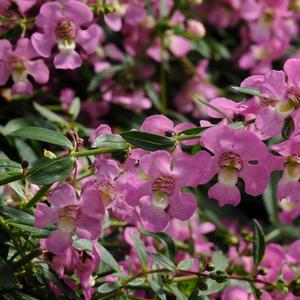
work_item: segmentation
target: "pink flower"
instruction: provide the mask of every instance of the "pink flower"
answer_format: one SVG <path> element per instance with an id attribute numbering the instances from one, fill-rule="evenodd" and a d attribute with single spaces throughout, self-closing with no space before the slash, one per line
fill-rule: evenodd
<path id="1" fill-rule="evenodd" d="M 181 131 L 193 128 L 196 126 L 192 123 L 188 122 L 183 122 L 177 125 L 174 125 L 173 121 L 170 120 L 170 119 L 163 115 L 153 115 L 148 117 L 144 120 L 144 121 L 141 126 L 141 131 L 147 132 L 159 135 L 165 135 L 167 136 L 175 134 L 179 134 Z M 182 144 L 189 145 L 193 145 L 197 143 L 197 140 L 191 140 L 189 141 L 183 141 Z"/>
<path id="2" fill-rule="evenodd" d="M 57 45 L 59 52 L 54 59 L 54 64 L 57 69 L 74 69 L 79 67 L 82 63 L 81 56 L 75 50 L 77 44 L 79 44 L 85 51 L 88 54 L 94 53 L 103 33 L 100 27 L 95 24 L 90 25 L 87 29 L 82 29 L 82 27 L 90 23 L 93 18 L 93 14 L 90 8 L 86 5 L 78 1 L 70 0 L 62 6 L 60 3 L 54 2 L 45 3 L 41 8 L 39 14 L 36 19 L 36 25 L 42 29 L 43 33 L 34 33 L 32 37 L 32 42 L 34 47 L 38 54 L 44 57 L 50 57 L 52 49 L 55 45 Z"/>
<path id="3" fill-rule="evenodd" d="M 63 183 L 55 188 L 48 196 L 48 202 L 52 205 L 50 207 L 44 203 L 39 203 L 35 213 L 35 226 L 42 228 L 50 224 L 58 224 L 58 229 L 52 232 L 46 240 L 45 244 L 48 250 L 49 251 L 57 255 L 63 253 L 68 247 L 72 245 L 72 234 L 75 229 L 78 237 L 92 240 L 97 239 L 100 234 L 101 227 L 101 223 L 104 213 L 104 207 L 99 192 L 93 188 L 86 189 L 82 194 L 79 200 L 77 200 L 76 193 L 73 187 L 66 183 Z"/>
<path id="4" fill-rule="evenodd" d="M 82 286 L 84 297 L 85 295 L 85 300 L 90 300 L 92 297 L 94 290 L 91 286 L 92 273 L 94 273 L 98 269 L 100 262 L 100 251 L 96 241 L 94 241 L 93 244 L 92 252 L 89 254 L 85 252 L 82 252 L 80 256 L 79 262 L 76 267 L 76 275 L 78 279 L 79 279 Z"/>
<path id="5" fill-rule="evenodd" d="M 298 203 L 300 200 L 300 181 L 299 183 L 300 175 L 300 136 L 296 136 L 290 137 L 290 139 L 281 143 L 272 146 L 272 149 L 277 152 L 282 156 L 282 161 L 284 165 L 282 165 L 283 170 L 283 174 L 277 186 L 277 193 L 276 195 L 279 200 L 285 199 L 291 202 Z"/>
<path id="6" fill-rule="evenodd" d="M 141 188 L 145 196 L 140 199 L 142 206 L 140 213 L 141 220 L 146 229 L 153 231 L 163 231 L 167 226 L 171 218 L 182 220 L 182 221 L 187 220 L 192 216 L 196 208 L 196 203 L 193 194 L 181 191 L 181 187 L 190 186 L 192 179 L 190 175 L 190 168 L 192 168 L 192 159 L 187 159 L 186 156 L 177 155 L 173 157 L 166 151 L 160 150 L 144 156 L 141 159 L 139 165 L 141 169 L 147 176 L 147 181 Z"/>
<path id="7" fill-rule="evenodd" d="M 212 155 L 205 151 L 201 151 L 195 155 L 195 163 L 198 167 L 197 175 L 199 184 L 207 183 L 217 172 L 218 176 L 218 182 L 209 189 L 208 193 L 209 197 L 213 198 L 219 201 L 219 205 L 222 206 L 226 204 L 230 204 L 236 206 L 240 201 L 240 192 L 236 185 L 239 177 L 243 179 L 245 183 L 245 189 L 246 193 L 255 196 L 262 194 L 268 182 L 270 170 L 266 163 L 271 157 L 266 146 L 254 133 L 244 130 L 238 131 L 227 125 L 222 125 L 207 129 L 203 134 L 200 141 L 202 146 L 214 154 Z"/>
<path id="8" fill-rule="evenodd" d="M 9 41 L 4 39 L 0 41 L 0 86 L 5 85 L 11 75 L 14 82 L 12 88 L 13 94 L 31 94 L 33 89 L 32 85 L 28 79 L 28 75 L 32 76 L 34 80 L 40 84 L 43 84 L 47 82 L 49 78 L 49 71 L 47 67 L 42 59 L 33 59 L 39 56 L 38 55 L 33 48 L 30 41 L 30 40 L 23 38 L 18 40 L 15 50 L 12 50 L 12 47 Z"/>
<path id="9" fill-rule="evenodd" d="M 300 59 L 293 58 L 286 61 L 284 67 L 284 71 L 275 71 L 273 70 L 264 75 L 254 75 L 244 80 L 241 85 L 243 87 L 251 87 L 257 89 L 262 96 L 258 100 L 258 104 L 259 110 L 257 114 L 255 123 L 257 128 L 266 136 L 271 137 L 278 135 L 281 131 L 285 119 L 290 116 L 294 119 L 295 123 L 299 124 L 299 115 L 297 111 L 300 103 L 300 81 L 298 73 L 296 71 L 300 65 Z"/>
<path id="10" fill-rule="evenodd" d="M 222 300 L 248 300 L 248 293 L 245 288 L 244 288 L 240 286 L 232 286 L 230 287 L 225 289 L 222 295 Z"/>

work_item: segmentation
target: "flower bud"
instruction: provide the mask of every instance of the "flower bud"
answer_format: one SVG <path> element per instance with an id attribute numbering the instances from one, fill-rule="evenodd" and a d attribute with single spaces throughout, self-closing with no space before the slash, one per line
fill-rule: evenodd
<path id="1" fill-rule="evenodd" d="M 206 32 L 204 25 L 200 22 L 199 21 L 190 19 L 190 20 L 187 21 L 187 31 L 191 34 L 195 36 L 195 37 L 202 38 L 205 36 Z"/>
<path id="2" fill-rule="evenodd" d="M 215 265 L 212 263 L 210 263 L 206 265 L 205 270 L 208 271 L 213 271 L 215 269 Z"/>

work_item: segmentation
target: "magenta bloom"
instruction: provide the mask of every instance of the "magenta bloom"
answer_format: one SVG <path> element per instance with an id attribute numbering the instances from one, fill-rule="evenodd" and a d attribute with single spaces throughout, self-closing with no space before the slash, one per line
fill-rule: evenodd
<path id="1" fill-rule="evenodd" d="M 13 50 L 11 45 L 9 41 L 4 39 L 0 41 L 0 86 L 5 85 L 11 75 L 14 82 L 12 88 L 13 94 L 31 94 L 33 89 L 32 85 L 28 79 L 28 75 L 32 76 L 35 81 L 41 84 L 46 83 L 49 79 L 49 71 L 43 60 L 39 59 L 35 60 L 38 55 L 33 48 L 29 39 L 23 38 L 18 40 L 15 50 Z"/>
<path id="2" fill-rule="evenodd" d="M 290 116 L 294 119 L 297 124 L 299 123 L 299 114 L 297 113 L 300 103 L 300 78 L 297 71 L 300 66 L 300 59 L 293 58 L 286 61 L 284 65 L 284 71 L 277 71 L 273 70 L 263 75 L 257 75 L 251 76 L 243 81 L 241 85 L 243 87 L 249 87 L 257 89 L 261 93 L 262 97 L 259 98 L 257 104 L 258 110 L 255 123 L 257 129 L 261 131 L 265 136 L 272 137 L 280 134 L 285 119 Z"/>
<path id="3" fill-rule="evenodd" d="M 170 154 L 166 151 L 160 150 L 144 156 L 140 161 L 140 168 L 148 177 L 146 182 L 142 187 L 145 196 L 141 198 L 142 206 L 140 213 L 141 220 L 144 226 L 149 230 L 158 232 L 164 230 L 167 226 L 171 218 L 179 219 L 183 221 L 191 218 L 196 208 L 196 202 L 192 193 L 181 192 L 181 187 L 190 186 L 192 180 L 190 172 L 192 165 L 192 159 L 188 159 L 184 156 L 178 155 L 172 158 Z"/>
<path id="4" fill-rule="evenodd" d="M 299 183 L 300 175 L 300 136 L 296 136 L 292 137 L 288 140 L 281 143 L 273 146 L 272 149 L 281 154 L 282 158 L 282 162 L 284 163 L 283 170 L 283 174 L 277 186 L 277 195 L 276 195 L 279 200 L 285 199 L 292 202 L 297 203 L 300 201 L 300 181 Z"/>
<path id="5" fill-rule="evenodd" d="M 50 57 L 52 49 L 55 45 L 57 45 L 59 52 L 54 59 L 54 64 L 57 69 L 74 69 L 79 67 L 82 63 L 81 56 L 75 50 L 77 43 L 81 46 L 87 54 L 94 53 L 96 49 L 102 34 L 101 28 L 95 24 L 90 25 L 87 29 L 82 29 L 82 27 L 91 23 L 93 16 L 91 9 L 86 5 L 78 1 L 70 0 L 62 6 L 60 3 L 54 2 L 45 3 L 41 8 L 39 14 L 36 19 L 36 25 L 42 29 L 43 33 L 34 33 L 32 37 L 32 42 L 34 47 L 38 54 L 44 57 Z"/>
<path id="6" fill-rule="evenodd" d="M 236 206 L 240 201 L 240 192 L 236 185 L 239 177 L 245 182 L 245 189 L 246 193 L 255 196 L 262 194 L 268 182 L 269 174 L 269 168 L 266 163 L 271 158 L 267 148 L 263 142 L 259 140 L 255 134 L 246 130 L 238 131 L 227 125 L 222 125 L 207 129 L 202 136 L 201 141 L 202 146 L 214 154 L 212 155 L 205 151 L 200 151 L 195 157 L 195 163 L 198 167 L 198 183 L 201 184 L 207 183 L 217 172 L 218 176 L 218 182 L 209 189 L 208 193 L 209 197 L 213 198 L 219 201 L 219 205 L 222 206 L 226 204 L 230 204 Z"/>
<path id="7" fill-rule="evenodd" d="M 52 205 L 50 207 L 44 203 L 39 203 L 35 213 L 35 224 L 38 228 L 42 228 L 50 224 L 58 224 L 58 229 L 52 232 L 46 240 L 45 244 L 48 250 L 49 251 L 57 255 L 63 253 L 68 247 L 72 245 L 72 234 L 75 229 L 78 237 L 93 240 L 97 239 L 99 237 L 101 229 L 101 222 L 105 211 L 99 192 L 93 188 L 86 189 L 78 201 L 74 188 L 68 184 L 64 183 L 54 189 L 49 195 L 47 200 Z"/>

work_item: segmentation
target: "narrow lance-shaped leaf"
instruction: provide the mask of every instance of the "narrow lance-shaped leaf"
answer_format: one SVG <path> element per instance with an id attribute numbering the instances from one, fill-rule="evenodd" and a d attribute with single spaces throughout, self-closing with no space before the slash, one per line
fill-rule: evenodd
<path id="1" fill-rule="evenodd" d="M 149 256 L 152 257 L 155 262 L 160 265 L 171 271 L 175 271 L 176 269 L 176 265 L 169 259 L 165 256 L 159 253 L 148 253 Z"/>
<path id="2" fill-rule="evenodd" d="M 73 148 L 73 146 L 70 140 L 65 137 L 62 133 L 52 130 L 46 128 L 34 127 L 26 127 L 10 133 L 11 136 L 15 136 L 20 137 L 24 139 L 29 139 L 36 140 L 44 142 L 61 146 L 71 149 Z"/>
<path id="3" fill-rule="evenodd" d="M 92 146 L 94 148 L 100 147 L 98 148 L 104 147 L 121 150 L 126 149 L 128 145 L 126 141 L 119 135 L 115 134 L 104 134 L 97 137 Z"/>
<path id="4" fill-rule="evenodd" d="M 47 185 L 61 180 L 69 176 L 74 168 L 76 163 L 74 157 L 64 157 L 52 160 L 47 158 L 47 162 L 42 164 L 35 168 L 30 171 L 30 174 L 27 179 L 32 183 L 39 185 Z"/>
<path id="5" fill-rule="evenodd" d="M 131 237 L 135 245 L 139 259 L 141 263 L 144 270 L 148 269 L 147 268 L 147 256 L 148 256 L 144 245 L 140 238 L 135 234 L 136 233 L 131 232 Z"/>
<path id="6" fill-rule="evenodd" d="M 163 232 L 157 233 L 149 232 L 145 230 L 141 230 L 141 232 L 143 235 L 150 236 L 161 242 L 166 246 L 165 249 L 165 253 L 172 261 L 175 257 L 176 251 L 176 247 L 174 242 L 171 237 L 167 234 Z"/>
<path id="7" fill-rule="evenodd" d="M 266 245 L 265 244 L 265 239 L 263 230 L 261 226 L 258 221 L 254 219 L 254 234 L 253 253 L 253 257 L 255 266 L 257 267 L 263 258 L 265 250 Z"/>
<path id="8" fill-rule="evenodd" d="M 110 254 L 110 252 L 99 243 L 98 244 L 100 249 L 101 257 L 101 261 L 105 263 L 107 265 L 113 270 L 117 272 L 121 272 L 121 271 L 117 262 L 114 257 Z"/>
<path id="9" fill-rule="evenodd" d="M 149 151 L 164 150 L 172 150 L 174 149 L 176 144 L 176 140 L 173 138 L 157 135 L 139 131 L 132 131 L 121 134 L 121 135 L 127 142 L 136 147 L 144 149 Z"/>
<path id="10" fill-rule="evenodd" d="M 35 102 L 33 105 L 34 107 L 40 114 L 42 116 L 48 120 L 52 122 L 58 123 L 61 124 L 65 124 L 66 126 L 67 122 L 64 119 L 55 113 L 39 104 Z"/>
<path id="11" fill-rule="evenodd" d="M 251 88 L 246 88 L 235 86 L 231 86 L 232 90 L 236 92 L 250 95 L 255 96 L 261 96 L 260 92 L 258 90 Z"/>

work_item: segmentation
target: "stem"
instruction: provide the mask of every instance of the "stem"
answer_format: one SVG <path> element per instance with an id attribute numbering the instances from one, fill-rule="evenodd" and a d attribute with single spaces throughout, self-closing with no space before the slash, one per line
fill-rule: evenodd
<path id="1" fill-rule="evenodd" d="M 41 249 L 38 249 L 34 250 L 22 258 L 12 265 L 13 269 L 16 270 L 20 268 L 22 266 L 29 262 L 33 259 L 41 255 L 42 254 L 42 250 Z"/>
<path id="2" fill-rule="evenodd" d="M 162 103 L 161 108 L 161 112 L 162 114 L 166 114 L 167 110 L 167 92 L 166 77 L 166 73 L 163 63 L 160 68 L 160 85 L 161 103 Z"/>
<path id="3" fill-rule="evenodd" d="M 220 114 L 225 118 L 227 119 L 229 123 L 232 123 L 232 121 L 230 117 L 228 116 L 223 112 L 216 107 L 210 104 L 204 99 L 201 96 L 197 95 L 195 96 L 195 100 L 214 110 Z"/>
<path id="4" fill-rule="evenodd" d="M 42 187 L 40 189 L 32 198 L 26 205 L 25 207 L 27 208 L 31 208 L 32 207 L 46 194 L 49 190 L 51 186 L 50 183 L 49 185 L 45 185 Z"/>
<path id="5" fill-rule="evenodd" d="M 77 157 L 89 156 L 102 154 L 106 154 L 116 152 L 121 150 L 119 149 L 115 149 L 107 147 L 106 148 L 102 148 L 87 150 L 76 152 L 71 152 L 70 155 L 71 156 L 76 158 Z"/>

